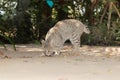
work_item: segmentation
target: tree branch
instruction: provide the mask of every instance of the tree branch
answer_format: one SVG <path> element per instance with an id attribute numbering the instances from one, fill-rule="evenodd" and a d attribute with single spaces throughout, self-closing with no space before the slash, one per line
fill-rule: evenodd
<path id="1" fill-rule="evenodd" d="M 108 17 L 108 21 L 107 26 L 109 30 L 110 27 L 110 23 L 111 19 L 112 7 L 112 2 L 110 2 L 109 5 L 109 12 Z"/>
<path id="2" fill-rule="evenodd" d="M 109 6 L 109 5 L 110 4 L 106 3 L 103 14 L 102 15 L 100 19 L 100 24 L 101 24 L 106 13 Z"/>
<path id="3" fill-rule="evenodd" d="M 120 19 L 120 13 L 114 3 L 112 3 L 112 4 L 116 11 Z"/>

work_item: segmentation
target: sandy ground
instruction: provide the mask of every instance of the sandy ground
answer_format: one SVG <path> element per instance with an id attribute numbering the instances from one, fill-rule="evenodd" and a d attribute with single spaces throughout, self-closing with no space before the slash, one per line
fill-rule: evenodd
<path id="1" fill-rule="evenodd" d="M 62 50 L 62 54 L 58 56 L 48 57 L 43 56 L 41 47 L 39 45 L 31 44 L 28 44 L 24 45 L 16 45 L 17 49 L 17 51 L 14 51 L 11 46 L 12 45 L 7 45 L 8 50 L 5 50 L 1 45 L 0 50 L 0 80 L 120 80 L 120 48 L 118 47 L 111 47 L 93 46 L 83 46 L 80 48 L 80 52 L 75 54 L 70 53 L 71 47 L 72 46 L 65 46 Z"/>

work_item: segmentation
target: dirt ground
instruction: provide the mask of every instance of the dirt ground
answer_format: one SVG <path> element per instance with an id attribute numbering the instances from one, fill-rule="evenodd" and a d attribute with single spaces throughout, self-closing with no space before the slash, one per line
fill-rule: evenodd
<path id="1" fill-rule="evenodd" d="M 5 50 L 1 45 L 0 48 L 0 80 L 120 80 L 120 75 L 119 77 L 120 71 L 120 47 L 112 47 L 94 46 L 87 46 L 85 45 L 81 47 L 79 53 L 74 54 L 70 53 L 72 48 L 70 48 L 72 47 L 67 45 L 61 50 L 62 54 L 58 56 L 48 57 L 43 56 L 42 51 L 43 51 L 40 46 L 41 45 L 29 44 L 22 45 L 16 45 L 17 51 L 14 51 L 11 45 L 6 45 L 8 50 Z"/>

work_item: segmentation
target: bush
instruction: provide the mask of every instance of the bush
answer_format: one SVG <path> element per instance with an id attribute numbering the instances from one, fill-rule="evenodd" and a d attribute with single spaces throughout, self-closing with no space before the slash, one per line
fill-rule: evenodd
<path id="1" fill-rule="evenodd" d="M 83 41 L 85 43 L 93 45 L 116 45 L 115 41 L 116 43 L 116 41 L 120 41 L 120 23 L 118 22 L 112 22 L 110 29 L 108 29 L 105 23 L 104 21 L 104 23 L 96 25 L 97 26 L 91 26 L 90 28 L 91 34 L 83 36 L 82 42 Z"/>

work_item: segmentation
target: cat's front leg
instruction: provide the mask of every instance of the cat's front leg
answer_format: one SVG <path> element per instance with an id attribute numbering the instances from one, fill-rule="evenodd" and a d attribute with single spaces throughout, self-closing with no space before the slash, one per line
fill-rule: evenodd
<path id="1" fill-rule="evenodd" d="M 60 50 L 55 50 L 55 54 L 53 55 L 60 55 Z"/>

